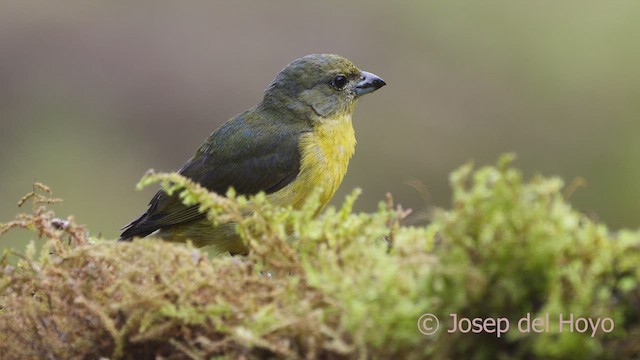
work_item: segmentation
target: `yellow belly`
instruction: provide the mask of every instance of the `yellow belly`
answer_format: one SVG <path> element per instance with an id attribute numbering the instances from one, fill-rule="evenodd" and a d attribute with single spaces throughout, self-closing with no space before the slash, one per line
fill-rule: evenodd
<path id="1" fill-rule="evenodd" d="M 300 207 L 316 188 L 321 188 L 320 202 L 323 208 L 336 192 L 346 173 L 349 161 L 354 152 L 356 143 L 354 131 L 352 125 L 351 116 L 344 116 L 339 118 L 329 119 L 324 119 L 321 124 L 318 124 L 313 132 L 302 135 L 299 146 L 301 154 L 301 161 L 300 172 L 295 180 L 289 185 L 277 192 L 269 195 L 269 199 L 275 204 L 282 206 L 292 205 L 295 209 Z"/>
<path id="2" fill-rule="evenodd" d="M 296 179 L 279 191 L 268 195 L 269 200 L 274 204 L 280 206 L 287 206 L 291 205 L 295 208 L 301 207 L 310 195 L 318 188 L 322 189 L 320 196 L 321 208 L 325 206 L 336 192 L 346 173 L 349 160 L 354 153 L 356 141 L 350 115 L 336 119 L 324 119 L 322 123 L 317 126 L 314 132 L 304 134 L 300 140 L 301 162 L 300 171 Z M 213 227 L 210 221 L 206 219 L 196 221 L 163 229 L 155 235 L 173 242 L 185 242 L 190 239 L 196 246 L 214 255 L 228 252 L 232 254 L 245 254 L 248 250 L 235 232 L 235 225 L 231 223 Z"/>

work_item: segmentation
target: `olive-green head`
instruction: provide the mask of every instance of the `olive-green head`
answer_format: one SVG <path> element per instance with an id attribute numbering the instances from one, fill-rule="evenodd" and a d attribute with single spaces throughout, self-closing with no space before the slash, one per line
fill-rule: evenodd
<path id="1" fill-rule="evenodd" d="M 285 106 L 294 111 L 304 113 L 314 113 L 323 118 L 329 118 L 349 114 L 353 111 L 356 99 L 365 94 L 375 91 L 386 84 L 381 78 L 371 73 L 359 70 L 352 62 L 340 56 L 332 54 L 311 54 L 295 60 L 285 67 L 276 77 L 266 90 L 264 102 L 273 106 Z"/>

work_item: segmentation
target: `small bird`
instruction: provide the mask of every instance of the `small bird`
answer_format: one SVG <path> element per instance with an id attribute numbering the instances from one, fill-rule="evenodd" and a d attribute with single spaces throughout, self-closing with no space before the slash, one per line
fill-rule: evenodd
<path id="1" fill-rule="evenodd" d="M 300 207 L 315 190 L 319 188 L 322 207 L 332 198 L 344 177 L 356 143 L 352 120 L 356 100 L 363 95 L 373 92 L 386 84 L 380 77 L 359 69 L 349 60 L 335 54 L 311 54 L 295 60 L 286 66 L 268 86 L 259 104 L 227 121 L 210 135 L 193 156 L 178 172 L 216 193 L 225 194 L 230 186 L 240 195 L 251 195 L 263 191 L 271 202 L 278 206 Z M 128 241 L 135 237 L 144 237 L 150 234 L 168 241 L 179 242 L 191 241 L 195 246 L 208 248 L 213 253 L 245 254 L 248 250 L 236 233 L 233 224 L 214 226 L 196 206 L 185 206 L 176 195 L 169 196 L 162 189 L 151 199 L 146 212 L 122 228 L 121 241 Z"/>

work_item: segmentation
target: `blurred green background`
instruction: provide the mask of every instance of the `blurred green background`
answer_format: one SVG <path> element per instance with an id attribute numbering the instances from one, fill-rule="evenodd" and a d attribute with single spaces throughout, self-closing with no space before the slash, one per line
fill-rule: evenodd
<path id="1" fill-rule="evenodd" d="M 346 56 L 361 68 L 382 76 L 389 85 L 361 101 L 353 119 L 359 144 L 336 202 L 356 186 L 365 190 L 357 204 L 359 210 L 372 211 L 387 192 L 392 192 L 398 202 L 421 213 L 433 206 L 449 206 L 448 173 L 464 162 L 493 163 L 500 153 L 515 151 L 526 174 L 560 175 L 568 181 L 583 176 L 589 185 L 573 194 L 570 201 L 578 208 L 616 228 L 640 225 L 640 120 L 640 1 L 441 2 L 437 1 L 307 1 L 161 2 L 7 1 L 0 5 L 0 222 L 11 220 L 19 210 L 15 203 L 38 180 L 51 186 L 64 203 L 55 207 L 59 217 L 74 214 L 78 222 L 87 224 L 93 234 L 115 239 L 119 228 L 144 210 L 155 189 L 138 192 L 133 187 L 148 168 L 166 172 L 182 166 L 209 133 L 227 119 L 260 101 L 264 89 L 282 67 L 295 58 L 311 53 L 330 52 Z M 3 242 L 0 246 L 23 246 L 14 233 L 12 243 Z"/>

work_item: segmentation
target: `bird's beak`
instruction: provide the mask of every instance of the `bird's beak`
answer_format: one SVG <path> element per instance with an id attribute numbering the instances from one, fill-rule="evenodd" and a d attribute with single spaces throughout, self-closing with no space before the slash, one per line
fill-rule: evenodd
<path id="1" fill-rule="evenodd" d="M 365 71 L 361 71 L 362 77 L 361 81 L 357 83 L 355 87 L 355 92 L 357 98 L 365 94 L 371 93 L 380 88 L 386 84 L 384 80 L 376 75 Z"/>

